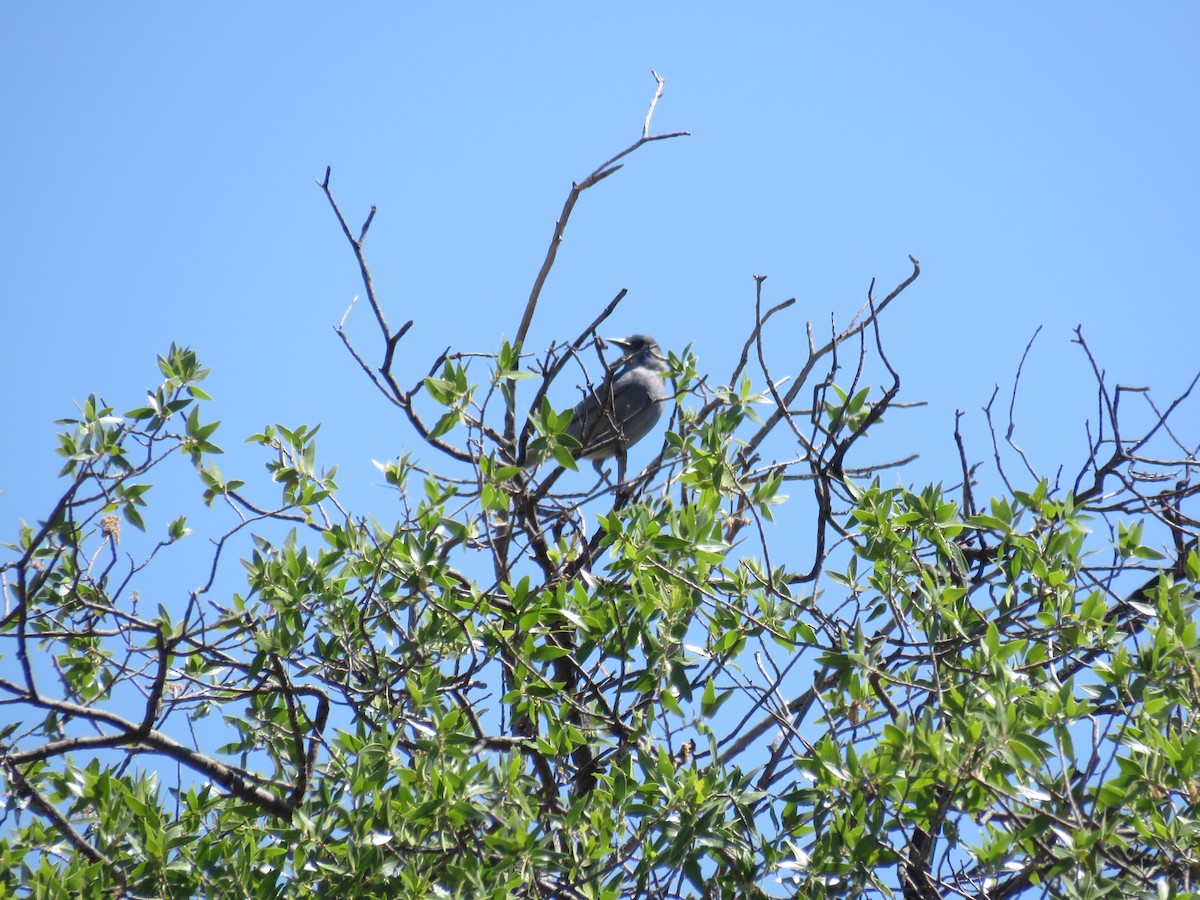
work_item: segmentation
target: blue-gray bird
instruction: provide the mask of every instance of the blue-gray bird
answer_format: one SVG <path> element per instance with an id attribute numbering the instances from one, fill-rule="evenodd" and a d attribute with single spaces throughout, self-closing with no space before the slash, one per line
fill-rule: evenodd
<path id="1" fill-rule="evenodd" d="M 606 339 L 623 350 L 623 357 L 610 372 L 601 386 L 592 390 L 574 409 L 572 421 L 565 432 L 583 444 L 575 458 L 599 462 L 625 451 L 646 436 L 659 420 L 669 395 L 663 375 L 669 370 L 657 341 L 645 334 L 636 334 L 623 339 Z"/>

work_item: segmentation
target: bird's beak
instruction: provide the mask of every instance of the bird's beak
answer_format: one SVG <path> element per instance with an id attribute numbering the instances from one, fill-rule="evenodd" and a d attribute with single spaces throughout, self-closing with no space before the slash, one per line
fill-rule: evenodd
<path id="1" fill-rule="evenodd" d="M 629 345 L 629 341 L 625 341 L 618 337 L 603 337 L 599 339 L 620 350 L 620 359 L 613 362 L 612 365 L 617 366 L 624 364 L 625 360 L 629 359 L 630 350 Z"/>

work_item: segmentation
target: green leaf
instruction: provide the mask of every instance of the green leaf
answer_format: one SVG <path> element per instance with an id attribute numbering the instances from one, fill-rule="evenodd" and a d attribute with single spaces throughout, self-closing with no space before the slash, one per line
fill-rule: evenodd
<path id="1" fill-rule="evenodd" d="M 1000 643 L 999 632 L 995 622 L 989 622 L 986 633 L 985 642 L 989 657 L 994 660 L 1000 658 Z"/>
<path id="2" fill-rule="evenodd" d="M 128 522 L 141 531 L 145 532 L 145 525 L 141 515 L 138 511 L 136 507 L 130 504 L 125 504 L 122 509 L 123 516 Z"/>
<path id="3" fill-rule="evenodd" d="M 443 415 L 436 424 L 430 431 L 429 436 L 432 439 L 440 437 L 453 429 L 461 420 L 461 415 L 457 410 L 453 410 Z"/>
<path id="4" fill-rule="evenodd" d="M 712 677 L 706 681 L 701 700 L 701 712 L 704 717 L 711 718 L 732 695 L 733 691 L 727 690 L 717 695 Z"/>

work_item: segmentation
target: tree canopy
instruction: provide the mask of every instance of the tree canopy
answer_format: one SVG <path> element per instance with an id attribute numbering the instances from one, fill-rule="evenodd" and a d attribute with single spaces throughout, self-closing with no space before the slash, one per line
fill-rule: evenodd
<path id="1" fill-rule="evenodd" d="M 1194 420 L 1179 416 L 1195 380 L 1170 401 L 1109 381 L 1078 330 L 1078 356 L 1095 374 L 1097 409 L 1085 454 L 1040 473 L 1012 439 L 1013 407 L 988 403 L 985 458 L 955 429 L 960 465 L 938 484 L 904 484 L 905 451 L 878 459 L 885 420 L 904 408 L 882 328 L 919 276 L 919 266 L 886 294 L 871 288 L 854 319 L 824 331 L 809 324 L 800 359 L 769 359 L 763 339 L 791 313 L 755 276 L 754 319 L 732 371 L 711 373 L 689 347 L 668 348 L 670 403 L 643 467 L 620 455 L 594 476 L 576 463 L 569 419 L 551 400 L 595 392 L 612 357 L 595 338 L 626 293 L 622 291 L 571 340 L 533 351 L 525 342 L 575 202 L 646 144 L 679 136 L 650 130 L 660 81 L 640 139 L 572 186 L 514 336 L 489 349 L 454 348 L 428 361 L 427 376 L 401 384 L 407 323 L 394 327 L 372 281 L 365 245 L 374 213 L 353 230 L 335 199 L 328 170 L 320 185 L 359 265 L 379 340 L 366 351 L 338 327 L 347 352 L 411 429 L 407 451 L 379 466 L 401 512 L 393 519 L 343 506 L 332 469 L 318 462 L 315 425 L 273 425 L 249 438 L 264 453 L 266 475 L 236 478 L 218 469 L 217 411 L 198 352 L 174 345 L 158 359 L 159 382 L 136 409 L 91 397 L 59 435 L 64 489 L 51 509 L 17 531 L 0 566 L 6 600 L 0 624 L 1 895 L 167 897 L 558 896 L 1051 897 L 1184 896 L 1200 882 L 1200 657 Z M 199 539 L 182 515 L 161 534 L 138 535 L 156 481 L 194 477 L 215 529 L 204 583 L 170 585 L 173 558 Z"/>

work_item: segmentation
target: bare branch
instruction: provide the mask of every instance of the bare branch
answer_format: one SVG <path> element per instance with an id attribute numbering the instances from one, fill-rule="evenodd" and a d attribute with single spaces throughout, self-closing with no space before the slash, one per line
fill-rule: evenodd
<path id="1" fill-rule="evenodd" d="M 515 344 L 523 344 L 528 333 L 543 287 L 556 258 L 559 246 L 562 242 L 567 224 L 575 204 L 582 193 L 617 170 L 616 162 L 648 143 L 688 135 L 685 131 L 654 135 L 648 133 L 651 118 L 658 101 L 662 96 L 664 81 L 657 73 L 652 73 L 656 81 L 656 89 L 646 118 L 642 137 L 597 167 L 581 181 L 573 183 L 559 217 L 556 221 L 545 259 L 537 275 L 514 339 Z"/>

